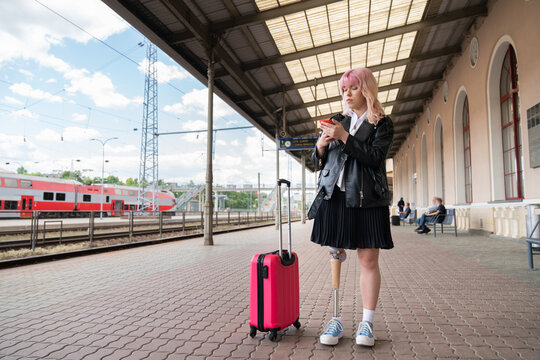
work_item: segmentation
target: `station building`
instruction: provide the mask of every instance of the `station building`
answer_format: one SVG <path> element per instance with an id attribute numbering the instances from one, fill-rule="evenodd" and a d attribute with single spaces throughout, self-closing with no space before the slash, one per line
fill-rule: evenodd
<path id="1" fill-rule="evenodd" d="M 402 196 L 420 211 L 430 205 L 433 196 L 442 197 L 446 205 L 455 208 L 458 228 L 466 230 L 479 230 L 506 237 L 517 238 L 526 236 L 526 205 L 540 203 L 540 24 L 538 20 L 540 1 L 497 1 L 488 4 L 488 16 L 477 19 L 462 43 L 462 53 L 454 58 L 447 68 L 442 79 L 434 89 L 432 98 L 425 103 L 423 110 L 393 158 L 395 202 Z"/>

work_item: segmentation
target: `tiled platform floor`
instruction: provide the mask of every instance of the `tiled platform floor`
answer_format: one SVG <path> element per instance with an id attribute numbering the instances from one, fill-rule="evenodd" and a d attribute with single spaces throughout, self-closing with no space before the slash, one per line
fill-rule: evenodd
<path id="1" fill-rule="evenodd" d="M 331 315 L 331 291 L 329 257 L 324 249 L 309 242 L 310 222 L 304 225 L 297 223 L 293 226 L 294 246 L 300 257 L 301 289 L 301 330 L 290 328 L 274 343 L 259 334 L 254 340 L 248 336 L 248 266 L 253 253 L 276 248 L 276 231 L 270 227 L 215 236 L 215 247 L 203 247 L 202 238 L 17 268 L 0 270 L 0 359 L 34 358 L 55 359 L 221 359 L 225 358 L 298 359 L 432 359 L 437 358 L 540 359 L 540 271 L 531 272 L 527 269 L 525 245 L 481 236 L 462 235 L 457 239 L 450 235 L 437 237 L 413 234 L 412 227 L 393 227 L 395 250 L 382 251 L 381 264 L 383 279 L 380 299 L 375 321 L 376 346 L 372 349 L 356 347 L 353 340 L 354 329 L 360 319 L 362 306 L 358 286 L 359 265 L 352 251 L 342 269 L 341 305 L 346 335 L 335 348 L 318 345 L 318 335 Z"/>

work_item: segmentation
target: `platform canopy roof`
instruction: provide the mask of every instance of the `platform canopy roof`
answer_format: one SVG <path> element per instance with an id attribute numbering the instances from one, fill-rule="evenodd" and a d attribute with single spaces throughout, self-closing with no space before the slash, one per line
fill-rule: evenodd
<path id="1" fill-rule="evenodd" d="M 487 16 L 487 8 L 485 0 L 260 0 L 102 0 L 200 81 L 206 83 L 209 51 L 212 47 L 215 58 L 216 93 L 256 127 L 271 137 L 275 136 L 277 127 L 289 137 L 312 136 L 318 134 L 318 121 L 342 111 L 342 105 L 338 90 L 338 81 L 344 71 L 353 67 L 365 66 L 372 70 L 379 83 L 379 97 L 387 114 L 393 119 L 396 131 L 393 146 L 388 157 L 393 156 L 410 131 L 436 86 L 440 83 L 451 59 L 462 51 L 460 45 L 477 16 Z M 285 110 L 285 127 L 282 121 L 283 101 Z M 300 158 L 301 152 L 291 152 L 296 158 Z"/>

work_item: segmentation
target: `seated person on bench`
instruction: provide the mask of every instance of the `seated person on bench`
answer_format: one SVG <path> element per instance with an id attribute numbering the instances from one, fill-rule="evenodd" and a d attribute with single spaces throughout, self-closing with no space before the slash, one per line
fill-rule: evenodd
<path id="1" fill-rule="evenodd" d="M 427 212 L 422 215 L 417 221 L 418 225 L 419 225 L 417 229 L 414 230 L 419 234 L 423 234 L 427 233 L 432 230 L 426 226 L 428 220 L 438 215 L 446 215 L 446 208 L 444 207 L 442 199 L 438 197 L 433 197 L 433 207 L 428 208 Z M 440 223 L 445 218 L 441 216 L 441 219 L 437 219 Z"/>
<path id="2" fill-rule="evenodd" d="M 400 219 L 407 219 L 411 212 L 410 206 L 410 203 L 407 202 L 406 207 L 404 210 L 399 212 Z"/>

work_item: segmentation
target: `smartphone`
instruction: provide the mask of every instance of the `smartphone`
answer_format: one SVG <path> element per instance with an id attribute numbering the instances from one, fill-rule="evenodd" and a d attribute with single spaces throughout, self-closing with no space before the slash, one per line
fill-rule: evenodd
<path id="1" fill-rule="evenodd" d="M 327 123 L 333 125 L 333 123 L 331 119 L 324 119 L 320 120 L 321 124 L 322 122 Z"/>

